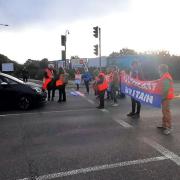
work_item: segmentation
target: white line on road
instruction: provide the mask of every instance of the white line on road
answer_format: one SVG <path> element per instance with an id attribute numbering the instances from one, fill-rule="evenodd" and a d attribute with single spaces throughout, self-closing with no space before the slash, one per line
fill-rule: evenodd
<path id="1" fill-rule="evenodd" d="M 89 111 L 94 111 L 98 109 L 90 108 L 86 108 L 88 109 L 81 109 L 69 110 L 55 111 L 46 111 L 40 112 L 26 113 L 21 113 L 7 114 L 0 115 L 0 117 L 14 116 L 27 115 L 43 114 L 56 113 L 60 113 L 73 112 L 77 112 L 82 111 L 80 112 Z"/>
<path id="2" fill-rule="evenodd" d="M 110 169 L 121 167 L 123 167 L 133 165 L 143 164 L 151 162 L 155 162 L 164 160 L 168 159 L 168 158 L 164 156 L 160 156 L 158 157 L 149 158 L 145 159 L 142 159 L 130 161 L 120 162 L 112 164 L 106 164 L 98 166 L 96 166 L 85 168 L 78 169 L 69 171 L 56 173 L 40 176 L 35 179 L 38 180 L 49 180 L 62 177 L 71 176 L 79 174 L 87 174 L 85 173 L 100 171 Z M 21 180 L 30 180 L 29 178 L 25 178 L 23 179 L 18 179 Z"/>
<path id="3" fill-rule="evenodd" d="M 120 119 L 114 119 L 113 117 L 113 120 L 117 122 L 119 124 L 125 128 L 131 128 L 134 126 L 132 126 L 126 122 Z M 80 93 L 79 95 L 90 103 L 92 104 L 96 104 L 95 103 L 94 101 L 90 99 L 85 96 L 82 96 Z M 110 113 L 110 111 L 106 109 L 101 109 L 102 112 L 106 113 Z"/>
<path id="4" fill-rule="evenodd" d="M 152 147 L 159 152 L 169 159 L 174 162 L 179 166 L 180 164 L 180 157 L 174 153 L 170 151 L 161 145 L 156 142 L 152 140 L 147 138 L 143 138 L 143 141 L 147 144 Z"/>
<path id="5" fill-rule="evenodd" d="M 122 120 L 121 119 L 113 118 L 114 122 L 115 121 L 125 128 L 132 128 L 133 126 Z"/>

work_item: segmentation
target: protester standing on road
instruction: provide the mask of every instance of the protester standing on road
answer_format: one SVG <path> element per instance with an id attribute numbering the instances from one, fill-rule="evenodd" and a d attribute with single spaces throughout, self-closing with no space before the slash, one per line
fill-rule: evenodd
<path id="1" fill-rule="evenodd" d="M 29 74 L 28 70 L 24 67 L 22 71 L 22 73 L 23 81 L 26 82 L 28 81 Z"/>
<path id="2" fill-rule="evenodd" d="M 64 86 L 66 85 L 64 85 L 65 83 L 65 77 L 63 68 L 59 68 L 59 70 L 56 82 L 56 87 L 59 91 L 59 97 L 58 102 L 66 101 L 66 94 Z"/>
<path id="3" fill-rule="evenodd" d="M 84 79 L 84 83 L 86 87 L 87 94 L 89 94 L 89 84 L 92 79 L 92 77 L 89 71 L 87 70 L 89 69 L 85 69 L 85 72 L 82 76 L 83 81 Z"/>
<path id="4" fill-rule="evenodd" d="M 127 114 L 127 116 L 135 118 L 139 118 L 140 116 L 141 107 L 141 103 L 133 98 L 131 96 L 132 110 L 131 112 Z M 142 80 L 141 76 L 142 77 L 141 71 L 139 69 L 138 63 L 137 61 L 133 61 L 131 64 L 131 68 L 130 75 L 131 77 L 138 80 Z"/>
<path id="5" fill-rule="evenodd" d="M 76 90 L 79 91 L 79 87 L 81 83 L 81 79 L 82 75 L 81 75 L 79 70 L 76 70 L 75 75 L 75 83 L 77 87 Z"/>
<path id="6" fill-rule="evenodd" d="M 119 89 L 119 74 L 118 69 L 119 68 L 115 67 L 113 69 L 112 81 L 111 84 L 111 88 L 113 100 L 113 102 L 112 106 L 116 107 L 117 106 L 118 106 L 117 100 L 117 96 Z"/>
<path id="7" fill-rule="evenodd" d="M 162 121 L 162 126 L 158 126 L 158 128 L 162 129 L 164 134 L 167 135 L 169 135 L 171 132 L 171 115 L 170 106 L 170 102 L 174 97 L 174 89 L 173 85 L 174 85 L 172 77 L 168 71 L 168 66 L 164 64 L 161 64 L 159 67 L 159 72 L 161 77 L 160 79 L 162 82 L 162 88 L 163 92 L 162 97 L 162 116 L 163 114 Z"/>
<path id="8" fill-rule="evenodd" d="M 104 99 L 105 91 L 107 90 L 108 86 L 108 84 L 106 80 L 105 75 L 104 73 L 100 72 L 98 77 L 99 79 L 97 82 L 97 86 L 99 98 L 100 102 L 98 107 L 96 108 L 101 109 L 105 108 L 104 107 Z"/>
<path id="9" fill-rule="evenodd" d="M 48 68 L 45 69 L 44 74 L 42 89 L 45 91 L 46 89 L 48 92 L 48 101 L 50 101 L 51 93 L 52 90 L 52 100 L 51 98 L 52 102 L 54 100 L 55 90 L 55 79 L 54 72 L 55 74 L 54 67 L 51 63 L 50 65 L 49 63 Z"/>

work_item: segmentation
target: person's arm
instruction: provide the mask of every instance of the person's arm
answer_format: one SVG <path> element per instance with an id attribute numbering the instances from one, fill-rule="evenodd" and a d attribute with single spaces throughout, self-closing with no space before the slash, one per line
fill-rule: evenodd
<path id="1" fill-rule="evenodd" d="M 163 81 L 163 97 L 162 98 L 163 100 L 167 98 L 168 93 L 170 86 L 170 80 L 167 79 Z"/>

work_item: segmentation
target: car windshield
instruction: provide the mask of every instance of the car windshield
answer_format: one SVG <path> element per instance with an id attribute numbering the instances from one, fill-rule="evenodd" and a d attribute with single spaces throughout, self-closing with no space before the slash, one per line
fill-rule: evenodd
<path id="1" fill-rule="evenodd" d="M 25 83 L 21 80 L 17 78 L 10 75 L 4 74 L 0 74 L 3 75 L 5 77 L 10 79 L 19 83 L 23 84 Z"/>

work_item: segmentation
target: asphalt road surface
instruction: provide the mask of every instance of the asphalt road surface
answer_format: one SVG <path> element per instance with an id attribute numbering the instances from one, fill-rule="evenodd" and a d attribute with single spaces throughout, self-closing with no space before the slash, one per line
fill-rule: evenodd
<path id="1" fill-rule="evenodd" d="M 124 99 L 119 99 L 119 107 L 112 107 L 110 102 L 106 102 L 106 110 L 96 110 L 97 102 L 92 93 L 89 95 L 74 96 L 70 95 L 71 89 L 68 89 L 67 103 L 57 103 L 57 96 L 54 102 L 48 102 L 45 106 L 25 112 L 13 110 L 0 111 L 0 180 L 20 180 L 37 179 L 42 180 L 52 179 L 75 180 L 180 180 L 180 99 L 177 99 L 172 102 L 173 122 L 173 131 L 171 135 L 167 136 L 163 135 L 161 131 L 156 128 L 157 124 L 161 124 L 161 110 L 147 106 L 142 107 L 141 119 L 135 119 L 127 118 L 126 115 L 130 110 L 130 100 L 128 97 Z M 85 92 L 82 88 L 81 92 Z"/>

